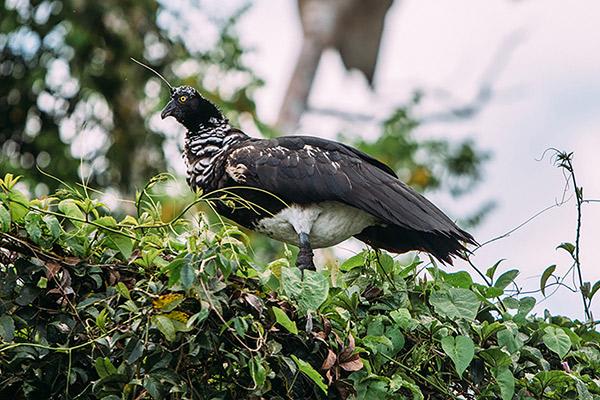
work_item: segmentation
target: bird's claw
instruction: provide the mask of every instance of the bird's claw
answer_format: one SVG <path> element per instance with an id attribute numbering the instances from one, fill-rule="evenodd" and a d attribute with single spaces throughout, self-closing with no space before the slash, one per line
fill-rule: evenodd
<path id="1" fill-rule="evenodd" d="M 301 248 L 298 254 L 297 260 L 296 264 L 302 273 L 302 277 L 304 274 L 304 270 L 308 269 L 309 270 L 316 270 L 313 259 L 313 254 L 312 250 L 305 248 Z"/>

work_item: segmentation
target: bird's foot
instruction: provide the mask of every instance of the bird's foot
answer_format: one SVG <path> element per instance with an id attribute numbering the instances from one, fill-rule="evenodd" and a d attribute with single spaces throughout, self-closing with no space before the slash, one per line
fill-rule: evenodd
<path id="1" fill-rule="evenodd" d="M 297 258 L 296 264 L 302 273 L 302 277 L 304 277 L 304 270 L 307 269 L 312 270 L 316 270 L 313 259 L 314 255 L 309 241 L 309 234 L 302 232 L 299 235 L 299 245 L 300 249 Z"/>
<path id="2" fill-rule="evenodd" d="M 313 257 L 314 256 L 313 251 L 309 248 L 301 248 L 298 254 L 296 265 L 301 271 L 304 276 L 304 270 L 308 269 L 309 270 L 317 270 L 314 264 Z"/>

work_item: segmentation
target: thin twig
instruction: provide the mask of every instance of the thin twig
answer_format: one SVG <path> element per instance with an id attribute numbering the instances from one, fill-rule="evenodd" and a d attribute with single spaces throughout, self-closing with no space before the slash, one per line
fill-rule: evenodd
<path id="1" fill-rule="evenodd" d="M 563 152 L 557 155 L 557 160 L 560 162 L 559 167 L 563 168 L 569 172 L 572 182 L 576 200 L 577 216 L 577 220 L 575 246 L 574 252 L 572 254 L 575 265 L 575 269 L 579 282 L 579 288 L 581 292 L 585 315 L 587 321 L 593 320 L 593 317 L 589 307 L 589 300 L 584 290 L 584 283 L 582 273 L 582 268 L 580 260 L 580 244 L 582 220 L 582 207 L 583 195 L 582 197 L 583 188 L 577 186 L 577 183 L 574 168 L 572 162 L 572 153 L 567 154 Z"/>
<path id="2" fill-rule="evenodd" d="M 520 224 L 505 233 L 488 240 L 484 242 L 474 249 L 473 248 L 472 253 L 489 244 L 496 241 L 507 237 L 541 215 L 554 208 L 559 207 L 570 200 L 570 199 L 566 199 L 562 202 L 555 203 L 539 211 Z"/>

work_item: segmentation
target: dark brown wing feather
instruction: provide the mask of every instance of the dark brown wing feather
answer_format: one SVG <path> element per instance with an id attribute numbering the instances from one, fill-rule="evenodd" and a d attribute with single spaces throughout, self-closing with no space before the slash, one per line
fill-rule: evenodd
<path id="1" fill-rule="evenodd" d="M 339 201 L 363 210 L 380 219 L 382 225 L 368 228 L 359 234 L 358 238 L 374 246 L 396 252 L 411 250 L 424 250 L 447 262 L 451 262 L 450 255 L 458 255 L 464 248 L 461 242 L 475 244 L 472 236 L 460 228 L 432 203 L 399 180 L 388 166 L 357 150 L 343 144 L 318 138 L 301 136 L 248 142 L 242 147 L 236 148 L 229 154 L 228 165 L 235 166 L 243 165 L 245 173 L 235 178 L 237 183 L 267 190 L 288 202 L 308 203 L 326 201 Z"/>

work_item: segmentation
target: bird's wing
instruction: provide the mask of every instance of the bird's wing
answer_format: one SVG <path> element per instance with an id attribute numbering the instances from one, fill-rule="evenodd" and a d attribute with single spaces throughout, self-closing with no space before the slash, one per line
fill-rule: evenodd
<path id="1" fill-rule="evenodd" d="M 469 241 L 470 236 L 460 229 L 441 211 L 429 201 L 400 181 L 390 168 L 361 152 L 343 144 L 319 138 L 300 136 L 302 137 L 284 137 L 276 139 L 251 141 L 233 150 L 228 156 L 226 170 L 230 177 L 239 184 L 263 189 L 289 202 L 299 202 L 303 203 L 327 201 L 339 201 L 363 210 L 380 219 L 382 223 L 396 225 L 410 230 L 439 233 L 443 235 Z"/>

